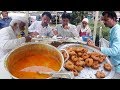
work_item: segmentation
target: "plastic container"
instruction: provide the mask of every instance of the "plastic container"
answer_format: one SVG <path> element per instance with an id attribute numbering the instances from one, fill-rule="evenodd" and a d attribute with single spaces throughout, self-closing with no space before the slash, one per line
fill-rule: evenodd
<path id="1" fill-rule="evenodd" d="M 86 42 L 89 37 L 92 41 L 93 39 L 93 37 L 91 36 L 82 36 L 82 40 Z"/>

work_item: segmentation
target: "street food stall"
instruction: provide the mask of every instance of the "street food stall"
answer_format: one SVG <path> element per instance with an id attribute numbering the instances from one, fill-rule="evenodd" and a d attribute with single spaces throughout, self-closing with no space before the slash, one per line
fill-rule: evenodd
<path id="1" fill-rule="evenodd" d="M 1 69 L 0 73 L 4 73 L 2 74 L 0 74 L 1 75 L 0 78 L 8 78 L 8 79 L 12 78 L 16 79 L 18 78 L 23 79 L 21 78 L 43 79 L 45 78 L 50 79 L 58 78 L 77 79 L 111 79 L 114 75 L 114 68 L 109 60 L 109 58 L 105 56 L 104 59 L 101 58 L 101 62 L 100 60 L 98 63 L 96 59 L 94 59 L 94 55 L 101 57 L 103 57 L 104 56 L 103 53 L 102 53 L 94 48 L 91 47 L 86 45 L 86 42 L 81 39 L 83 38 L 66 38 L 56 37 L 50 38 L 44 37 L 41 37 L 37 38 L 33 38 L 32 42 L 24 44 L 20 45 L 22 46 L 17 47 L 5 56 L 3 62 L 1 62 Z M 74 62 L 73 67 L 75 67 L 76 68 L 72 69 L 72 64 L 71 66 L 70 62 Z M 45 59 L 46 57 L 46 62 L 45 64 L 42 60 L 43 58 Z M 47 65 L 51 68 L 47 69 L 49 68 L 45 68 L 42 66 L 47 66 Z M 41 54 L 41 57 L 38 56 L 38 53 Z M 55 62 L 57 59 L 60 63 Z M 40 60 L 35 59 L 36 57 Z M 84 57 L 89 56 L 86 58 Z M 91 60 L 92 58 L 92 61 L 88 61 Z M 53 70 L 49 69 L 52 68 Z M 51 61 L 50 59 L 50 58 L 52 59 Z M 52 61 L 53 59 L 55 60 L 53 61 Z M 22 62 L 23 60 L 24 64 Z M 64 55 L 66 54 L 67 56 Z M 52 62 L 47 62 L 50 61 Z M 53 63 L 54 65 L 51 64 Z M 59 68 L 54 68 L 57 67 Z M 105 68 L 108 67 L 107 69 Z M 24 49 L 24 53 L 23 51 Z M 75 60 L 76 58 L 76 62 Z M 42 61 L 42 65 L 41 63 Z M 90 64 L 91 62 L 91 66 Z"/>
<path id="2" fill-rule="evenodd" d="M 58 79 L 62 78 L 67 79 L 112 79 L 115 73 L 114 66 L 113 67 L 110 61 L 109 58 L 102 53 L 96 49 L 89 46 L 88 46 L 86 41 L 81 37 L 77 38 L 77 37 L 70 38 L 66 37 L 61 37 L 53 36 L 52 38 L 48 37 L 40 37 L 38 36 L 31 39 L 33 40 L 29 43 L 25 43 L 14 49 L 7 54 L 1 59 L 0 64 L 0 79 L 47 79 Z M 98 17 L 97 17 L 99 12 L 97 10 L 96 12 L 96 17 L 95 21 L 94 34 L 96 34 L 96 30 Z M 93 36 L 93 40 L 95 41 L 95 36 Z M 27 16 L 29 13 L 30 12 L 27 12 Z"/>

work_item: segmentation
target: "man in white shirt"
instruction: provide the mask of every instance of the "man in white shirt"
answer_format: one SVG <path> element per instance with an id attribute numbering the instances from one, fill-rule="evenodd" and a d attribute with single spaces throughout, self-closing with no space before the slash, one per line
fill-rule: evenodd
<path id="1" fill-rule="evenodd" d="M 69 23 L 71 17 L 70 17 L 70 14 L 67 13 L 64 13 L 62 14 L 62 24 L 60 24 L 58 26 L 56 26 L 56 31 L 55 30 L 53 30 L 55 35 L 56 34 L 57 36 L 62 36 L 62 37 L 79 37 L 79 34 L 78 31 L 77 31 L 76 26 Z M 57 31 L 57 32 L 56 32 Z"/>
<path id="2" fill-rule="evenodd" d="M 23 22 L 21 18 L 21 20 L 15 19 L 14 19 L 10 22 L 10 26 L 4 28 L 0 30 L 0 59 L 10 51 L 16 47 L 22 44 L 23 43 L 31 41 L 31 38 L 29 36 L 18 38 L 17 37 L 20 32 L 21 31 L 26 28 L 24 28 L 26 24 L 26 23 L 23 19 Z M 25 24 L 22 24 L 23 23 Z"/>
<path id="3" fill-rule="evenodd" d="M 28 28 L 30 35 L 34 37 L 38 35 L 41 36 L 45 36 L 52 37 L 53 36 L 52 29 L 49 25 L 50 21 L 52 17 L 50 12 L 44 12 L 42 15 L 42 21 L 36 21 L 32 23 L 32 25 Z"/>

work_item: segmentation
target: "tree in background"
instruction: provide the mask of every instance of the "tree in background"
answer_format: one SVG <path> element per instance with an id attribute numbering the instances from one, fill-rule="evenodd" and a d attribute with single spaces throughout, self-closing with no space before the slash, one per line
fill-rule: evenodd
<path id="1" fill-rule="evenodd" d="M 94 13 L 90 11 L 72 11 L 71 18 L 70 22 L 75 25 L 79 25 L 77 24 L 80 23 L 83 19 L 84 17 L 88 17 L 89 12 L 90 13 Z"/>
<path id="2" fill-rule="evenodd" d="M 70 24 L 78 25 L 76 24 L 80 23 L 83 17 L 83 12 L 85 11 L 72 11 L 71 18 L 70 22 L 72 23 Z"/>

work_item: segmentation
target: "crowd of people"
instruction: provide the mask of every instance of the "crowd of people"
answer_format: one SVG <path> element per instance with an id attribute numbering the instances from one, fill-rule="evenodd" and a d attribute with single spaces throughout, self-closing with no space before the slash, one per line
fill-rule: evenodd
<path id="1" fill-rule="evenodd" d="M 16 19 L 12 19 L 9 17 L 8 16 L 8 12 L 6 11 L 2 11 L 2 13 L 1 13 L 3 17 L 0 20 L 0 58 L 1 58 L 5 55 L 10 51 L 19 45 L 26 42 L 30 42 L 32 38 L 32 37 L 36 37 L 37 35 L 42 36 L 52 37 L 56 35 L 56 36 L 67 37 L 77 37 L 88 36 L 92 36 L 91 30 L 89 26 L 89 20 L 86 18 L 83 19 L 81 23 L 77 26 L 74 25 L 70 23 L 71 15 L 67 13 L 63 13 L 61 17 L 62 19 L 62 23 L 57 25 L 55 28 L 53 28 L 49 25 L 52 17 L 50 12 L 45 12 L 42 14 L 41 21 L 36 21 L 31 24 L 28 28 L 28 35 L 25 35 L 22 33 L 21 37 L 18 37 L 21 31 L 23 32 L 25 29 L 26 24 L 27 26 L 27 20 L 20 18 Z M 94 42 L 90 39 L 87 40 L 87 44 L 99 50 L 103 53 L 108 56 L 110 56 L 112 64 L 115 65 L 116 72 L 120 73 L 120 36 L 120 25 L 117 24 L 117 16 L 115 12 L 113 11 L 104 11 L 102 14 L 102 19 L 105 26 L 111 28 L 110 31 L 110 43 L 109 47 L 99 47 L 95 46 Z"/>
<path id="2" fill-rule="evenodd" d="M 61 17 L 62 19 L 62 24 L 58 24 L 55 28 L 53 28 L 49 25 L 50 23 L 51 18 L 52 20 L 52 16 L 50 12 L 44 12 L 42 15 L 41 21 L 36 21 L 34 22 L 28 27 L 29 35 L 33 36 L 33 37 L 37 35 L 51 37 L 55 35 L 57 36 L 66 37 L 72 37 L 87 36 L 91 36 L 91 29 L 90 29 L 88 24 L 89 20 L 86 18 L 84 18 L 80 25 L 77 26 L 70 24 L 70 21 L 71 17 L 69 13 L 63 13 Z M 11 23 L 12 19 L 11 17 L 8 17 L 8 11 L 3 11 L 1 12 L 2 18 L 0 20 L 0 29 L 10 26 L 10 21 Z"/>
<path id="3" fill-rule="evenodd" d="M 50 15 L 50 12 L 44 12 L 42 15 L 42 21 L 36 21 L 32 23 L 28 29 L 29 33 L 33 36 L 36 36 L 37 35 L 50 37 L 55 36 L 53 35 L 64 37 L 73 37 L 86 36 L 90 36 L 91 34 L 91 29 L 89 27 L 88 23 L 88 19 L 86 18 L 84 18 L 81 25 L 79 27 L 79 24 L 77 29 L 77 26 L 70 24 L 70 20 L 71 18 L 70 14 L 66 13 L 63 13 L 61 17 L 62 19 L 62 24 L 58 24 L 55 28 L 50 27 L 49 22 L 50 24 L 50 20 L 52 19 L 51 13 Z M 82 33 L 87 33 L 85 34 Z"/>

